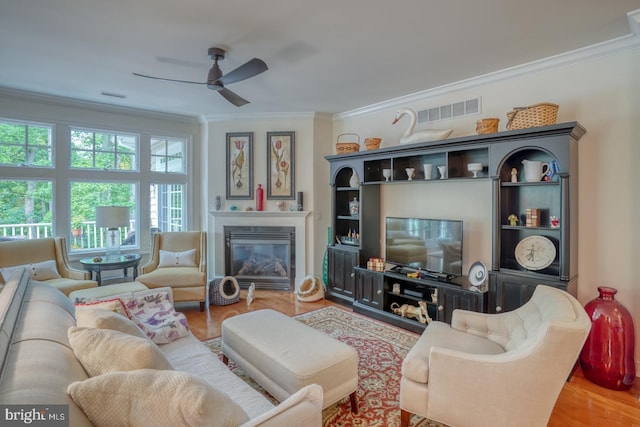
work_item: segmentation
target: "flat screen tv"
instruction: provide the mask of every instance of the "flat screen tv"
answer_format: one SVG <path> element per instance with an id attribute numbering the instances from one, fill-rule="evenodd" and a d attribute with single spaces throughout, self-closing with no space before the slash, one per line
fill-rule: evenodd
<path id="1" fill-rule="evenodd" d="M 385 262 L 397 265 L 450 276 L 462 276 L 462 249 L 463 221 L 457 220 L 390 217 L 386 217 L 385 238 Z"/>

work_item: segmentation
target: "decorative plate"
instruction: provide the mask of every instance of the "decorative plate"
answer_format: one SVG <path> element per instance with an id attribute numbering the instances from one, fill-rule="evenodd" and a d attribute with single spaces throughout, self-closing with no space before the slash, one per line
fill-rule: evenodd
<path id="1" fill-rule="evenodd" d="M 549 238 L 538 235 L 524 237 L 517 245 L 515 249 L 515 260 L 523 267 L 531 271 L 541 270 L 549 266 L 554 262 L 556 255 L 556 249 L 554 244 Z"/>
<path id="2" fill-rule="evenodd" d="M 487 276 L 487 267 L 483 262 L 477 261 L 470 267 L 468 275 L 469 282 L 473 286 L 479 287 L 483 285 L 486 280 Z"/>

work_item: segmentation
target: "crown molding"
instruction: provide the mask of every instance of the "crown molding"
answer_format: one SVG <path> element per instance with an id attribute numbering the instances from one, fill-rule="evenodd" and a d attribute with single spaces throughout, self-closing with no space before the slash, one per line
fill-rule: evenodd
<path id="1" fill-rule="evenodd" d="M 312 112 L 301 112 L 297 113 L 291 112 L 275 112 L 271 113 L 264 113 L 244 114 L 240 115 L 236 114 L 224 114 L 204 115 L 203 118 L 206 122 L 222 122 L 235 121 L 258 120 L 283 120 L 306 119 L 313 119 L 320 113 Z"/>
<path id="2" fill-rule="evenodd" d="M 629 13 L 628 17 L 633 34 L 628 35 L 593 45 L 505 69 L 441 86 L 385 101 L 344 112 L 335 114 L 333 120 L 340 120 L 407 105 L 414 102 L 421 101 L 455 91 L 477 87 L 501 80 L 505 80 L 524 75 L 583 61 L 624 51 L 640 48 L 640 9 Z"/>
<path id="3" fill-rule="evenodd" d="M 169 120 L 191 124 L 198 124 L 198 117 L 141 109 L 130 107 L 120 106 L 59 96 L 33 92 L 0 86 L 0 96 L 12 97 L 27 101 L 52 105 L 71 108 L 88 109 L 99 112 L 117 114 L 124 114 L 128 115 L 133 114 L 152 119 L 165 120 Z"/>

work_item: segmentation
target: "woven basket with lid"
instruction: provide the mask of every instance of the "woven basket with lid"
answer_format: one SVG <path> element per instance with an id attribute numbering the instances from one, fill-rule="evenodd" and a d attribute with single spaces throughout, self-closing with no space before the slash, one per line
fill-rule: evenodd
<path id="1" fill-rule="evenodd" d="M 557 123 L 557 115 L 559 107 L 557 104 L 547 103 L 540 103 L 525 107 L 517 107 L 507 114 L 508 122 L 506 126 L 507 130 L 514 130 L 534 127 L 551 125 Z"/>

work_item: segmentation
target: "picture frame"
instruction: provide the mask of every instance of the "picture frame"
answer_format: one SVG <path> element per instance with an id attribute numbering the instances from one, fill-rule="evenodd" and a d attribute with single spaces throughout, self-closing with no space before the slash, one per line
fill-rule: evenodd
<path id="1" fill-rule="evenodd" d="M 234 132 L 230 133 L 226 133 L 226 198 L 230 200 L 249 200 L 254 198 L 253 169 L 253 132 Z"/>
<path id="2" fill-rule="evenodd" d="M 280 132 L 267 132 L 267 199 L 290 200 L 295 199 L 295 132 L 291 131 L 282 131 Z"/>

